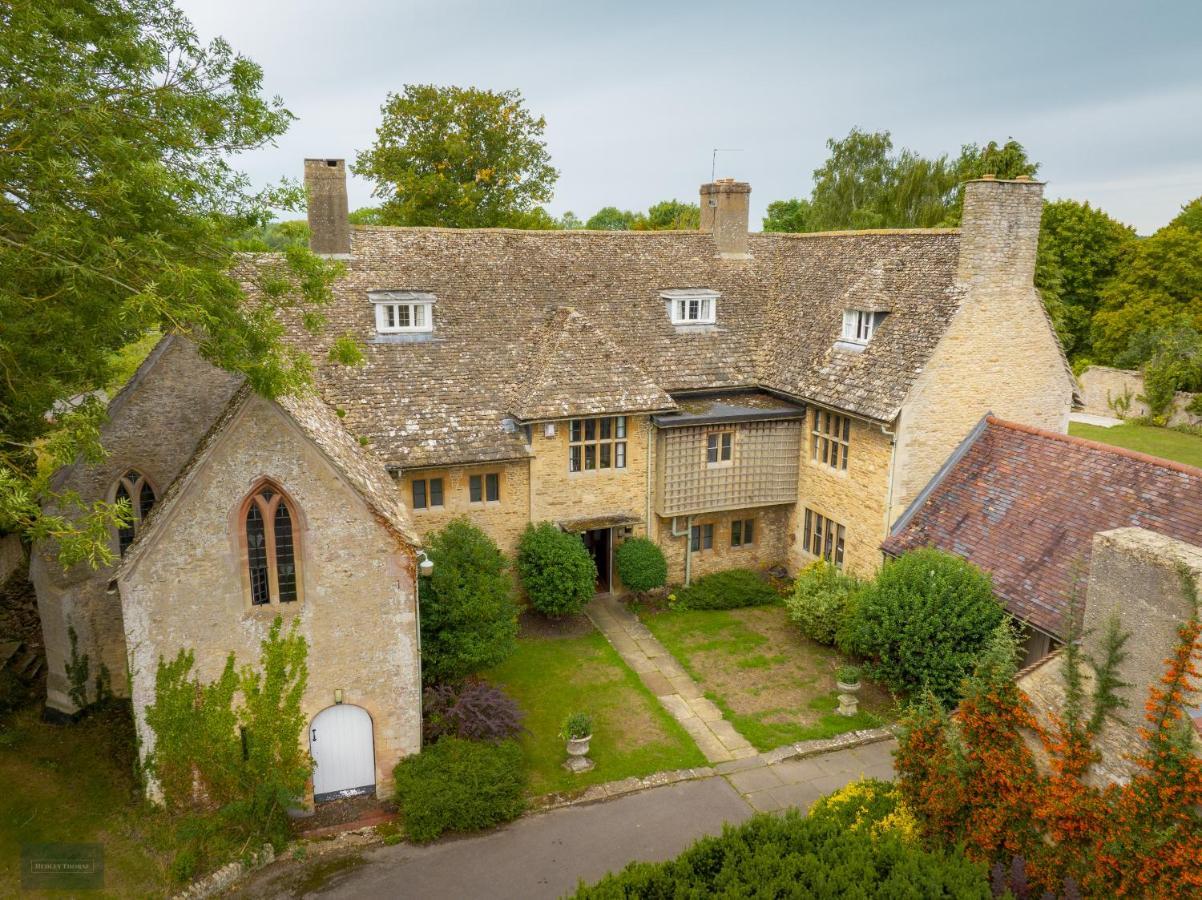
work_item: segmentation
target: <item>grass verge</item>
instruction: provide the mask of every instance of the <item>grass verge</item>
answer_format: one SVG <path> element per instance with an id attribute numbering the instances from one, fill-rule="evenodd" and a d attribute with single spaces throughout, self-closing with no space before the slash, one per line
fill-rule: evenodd
<path id="1" fill-rule="evenodd" d="M 534 795 L 584 787 L 594 784 L 706 764 L 705 758 L 682 727 L 668 714 L 600 634 L 595 632 L 579 637 L 522 637 L 515 652 L 506 662 L 483 675 L 512 696 L 523 707 L 527 732 L 519 739 L 530 771 L 530 788 Z M 592 715 L 594 726 L 590 755 L 597 765 L 591 772 L 576 776 L 561 768 L 566 756 L 564 741 L 557 736 L 565 718 L 577 710 Z"/>
<path id="2" fill-rule="evenodd" d="M 792 742 L 833 737 L 846 732 L 883 725 L 894 707 L 887 693 L 866 681 L 860 692 L 860 712 L 850 718 L 836 714 L 835 670 L 845 661 L 839 653 L 800 636 L 781 605 L 729 610 L 701 611 L 639 611 L 642 620 L 704 690 L 706 696 L 717 705 L 727 720 L 761 753 Z"/>
<path id="3" fill-rule="evenodd" d="M 1109 428 L 1072 422 L 1068 425 L 1070 435 L 1100 442 L 1202 468 L 1202 437 L 1170 429 L 1144 425 L 1128 422 Z"/>
<path id="4" fill-rule="evenodd" d="M 144 897 L 169 895 L 172 889 L 169 866 L 172 857 L 166 842 L 175 832 L 166 815 L 141 800 L 133 772 L 133 727 L 127 704 L 113 704 L 70 726 L 56 726 L 41 722 L 37 704 L 9 714 L 0 728 L 0 873 L 0 897 L 20 894 L 20 845 L 31 843 L 101 843 L 104 851 L 105 887 L 97 896 Z"/>

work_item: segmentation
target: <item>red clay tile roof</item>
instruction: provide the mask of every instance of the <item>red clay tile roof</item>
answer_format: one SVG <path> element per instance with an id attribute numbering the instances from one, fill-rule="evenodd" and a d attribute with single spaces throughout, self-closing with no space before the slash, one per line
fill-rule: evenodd
<path id="1" fill-rule="evenodd" d="M 922 546 L 933 546 L 964 557 L 992 575 L 996 593 L 1014 615 L 1063 640 L 1067 624 L 1065 617 L 1074 582 L 1087 571 L 1093 534 L 1118 527 L 1137 526 L 1193 543 L 1202 543 L 1202 469 L 1078 438 L 1003 421 L 989 415 L 974 438 L 903 515 L 881 548 L 892 556 Z"/>

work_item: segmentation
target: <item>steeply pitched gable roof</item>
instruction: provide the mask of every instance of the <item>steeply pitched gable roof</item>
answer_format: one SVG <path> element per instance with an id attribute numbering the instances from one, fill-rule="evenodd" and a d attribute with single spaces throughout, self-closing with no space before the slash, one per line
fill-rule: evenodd
<path id="1" fill-rule="evenodd" d="M 354 230 L 346 274 L 334 286 L 325 336 L 316 339 L 295 324 L 290 340 L 312 353 L 323 398 L 345 412 L 349 429 L 371 438 L 373 448 L 387 464 L 411 467 L 521 458 L 529 454 L 523 434 L 504 427 L 506 417 L 581 414 L 611 406 L 628 389 L 635 409 L 648 409 L 658 394 L 762 387 L 881 421 L 891 421 L 961 301 L 954 283 L 960 238 L 958 231 L 936 230 L 793 235 L 751 234 L 749 260 L 718 259 L 712 235 L 696 232 L 537 231 L 367 227 Z M 589 328 L 607 363 L 591 362 L 587 345 L 572 369 L 567 335 L 560 334 L 558 371 L 603 380 L 571 392 L 542 381 L 542 396 L 525 406 L 533 344 L 551 340 L 547 319 L 567 305 L 583 318 L 562 323 L 577 339 Z M 377 336 L 369 290 L 414 290 L 435 294 L 433 334 L 417 336 Z M 857 354 L 836 349 L 845 303 L 858 292 L 872 305 L 888 304 L 890 310 L 867 349 Z M 678 329 L 670 323 L 661 291 L 702 287 L 719 292 L 716 326 Z M 367 348 L 362 366 L 335 366 L 326 359 L 333 337 L 350 333 Z M 616 358 L 626 374 L 608 384 L 605 369 Z"/>
<path id="2" fill-rule="evenodd" d="M 408 544 L 417 547 L 421 544 L 395 485 L 378 459 L 346 432 L 335 414 L 316 396 L 280 397 L 271 403 L 296 424 L 364 500 L 383 525 Z M 235 393 L 199 444 L 194 454 L 153 507 L 117 569 L 118 576 L 135 566 L 166 525 L 176 504 L 239 413 L 257 396 L 245 382 Z"/>
<path id="3" fill-rule="evenodd" d="M 1133 525 L 1195 543 L 1202 537 L 1202 470 L 1107 445 L 1012 423 L 989 416 L 897 523 L 882 548 L 893 556 L 917 547 L 934 546 L 962 557 L 992 574 L 995 591 L 1012 613 L 1062 640 L 1066 636 L 1068 607 L 1077 580 L 1087 572 L 1094 533 Z"/>
<path id="4" fill-rule="evenodd" d="M 517 372 L 514 395 L 509 408 L 521 420 L 545 420 L 577 415 L 601 415 L 624 412 L 656 412 L 675 408 L 675 402 L 638 365 L 634 363 L 598 328 L 581 313 L 570 307 L 557 307 L 536 331 L 530 343 L 529 357 Z"/>

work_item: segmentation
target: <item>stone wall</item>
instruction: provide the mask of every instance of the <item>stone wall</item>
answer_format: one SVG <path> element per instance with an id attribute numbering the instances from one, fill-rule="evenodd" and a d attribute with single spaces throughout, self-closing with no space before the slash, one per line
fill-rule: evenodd
<path id="1" fill-rule="evenodd" d="M 113 499 L 117 478 L 130 468 L 140 470 L 160 497 L 191 456 L 197 444 L 238 387 L 241 378 L 211 366 L 185 339 L 170 337 L 161 342 L 124 390 L 110 403 L 110 415 L 101 432 L 101 441 L 109 456 L 99 464 L 70 466 L 55 476 L 54 489 L 76 491 L 85 502 Z M 57 546 L 47 541 L 32 548 L 29 573 L 37 593 L 47 655 L 47 704 L 50 709 L 70 715 L 78 709 L 70 697 L 65 665 L 70 658 L 69 627 L 77 633 L 77 653 L 89 655 L 89 692 L 102 665 L 111 679 L 111 690 L 118 696 L 127 696 L 125 640 L 119 596 L 108 588 L 113 576 L 112 566 L 96 570 L 83 563 L 65 571 L 57 562 Z M 117 551 L 117 537 L 114 529 L 111 547 Z"/>
<path id="2" fill-rule="evenodd" d="M 683 531 L 689 519 L 693 525 L 711 524 L 715 525 L 713 549 L 690 553 L 690 574 L 692 579 L 717 571 L 736 567 L 757 569 L 787 564 L 792 535 L 790 528 L 790 506 L 767 506 L 739 510 L 718 512 L 676 518 L 677 527 Z M 664 552 L 668 565 L 668 580 L 670 584 L 682 584 L 685 579 L 685 560 L 688 537 L 672 535 L 672 519 L 656 517 L 655 522 L 655 539 Z M 755 538 L 752 546 L 731 547 L 731 521 L 740 520 L 755 520 Z"/>
<path id="3" fill-rule="evenodd" d="M 414 526 L 423 537 L 443 527 L 454 518 L 465 516 L 489 535 L 506 555 L 514 555 L 522 532 L 529 521 L 530 503 L 530 466 L 527 459 L 470 466 L 408 470 L 403 473 L 399 483 L 403 501 L 410 511 Z M 444 506 L 424 509 L 413 509 L 412 481 L 418 478 L 428 480 L 442 477 L 444 488 Z M 500 502 L 474 504 L 469 502 L 469 480 L 472 475 L 485 475 L 489 473 L 500 474 Z"/>
<path id="4" fill-rule="evenodd" d="M 196 672 L 204 682 L 216 678 L 231 651 L 240 663 L 257 662 L 260 643 L 277 614 L 289 625 L 296 621 L 309 646 L 309 680 L 302 707 L 308 721 L 335 702 L 335 690 L 342 690 L 342 702 L 364 708 L 371 715 L 374 730 L 377 792 L 382 798 L 390 795 L 393 767 L 402 756 L 420 750 L 420 679 L 413 551 L 378 521 L 364 501 L 290 419 L 269 401 L 254 397 L 228 425 L 152 537 L 154 541 L 122 575 L 120 590 L 133 670 L 132 698 L 143 751 L 153 749 L 154 737 L 145 724 L 145 707 L 153 701 L 157 662 L 187 647 L 196 650 Z M 265 476 L 285 490 L 297 510 L 297 543 L 302 599 L 289 605 L 251 606 L 243 577 L 245 565 L 238 512 L 247 494 Z"/>
<path id="5" fill-rule="evenodd" d="M 1078 377 L 1083 401 L 1083 412 L 1094 415 L 1124 418 L 1146 417 L 1149 412 L 1147 404 L 1138 398 L 1143 395 L 1144 385 L 1142 374 L 1138 371 L 1099 366 L 1090 366 Z M 1179 391 L 1175 396 L 1174 410 L 1168 421 L 1169 425 L 1187 424 L 1192 425 L 1202 424 L 1202 418 L 1185 411 L 1196 395 Z M 1116 401 L 1129 397 L 1129 406 L 1124 413 L 1120 407 L 1116 408 Z"/>
<path id="6" fill-rule="evenodd" d="M 873 574 L 880 566 L 882 557 L 880 546 L 886 535 L 886 510 L 893 451 L 892 437 L 878 426 L 855 419 L 851 420 L 847 470 L 836 470 L 813 458 L 812 431 L 815 409 L 807 420 L 803 436 L 798 501 L 791 513 L 789 567 L 794 572 L 815 559 L 803 548 L 805 508 L 811 509 L 845 527 L 844 569 L 866 576 Z"/>
<path id="7" fill-rule="evenodd" d="M 986 412 L 1019 423 L 1059 432 L 1066 432 L 1074 385 L 1055 335 L 1033 283 L 1034 260 L 1040 226 L 1042 186 L 1032 181 L 971 181 L 966 188 L 957 288 L 964 293 L 961 305 L 903 404 L 897 426 L 897 449 L 890 521 L 899 516 Z"/>
<path id="8" fill-rule="evenodd" d="M 569 428 L 566 422 L 557 423 L 555 437 L 546 438 L 542 424 L 533 425 L 532 446 L 535 454 L 530 463 L 531 482 L 530 519 L 535 522 L 546 521 L 558 522 L 586 517 L 613 514 L 627 515 L 645 521 L 647 504 L 648 420 L 646 416 L 627 416 L 626 468 L 569 472 Z"/>
<path id="9" fill-rule="evenodd" d="M 1118 692 L 1128 704 L 1105 724 L 1096 743 L 1102 758 L 1094 765 L 1091 781 L 1099 785 L 1128 779 L 1137 770 L 1130 757 L 1141 752 L 1145 745 L 1139 731 L 1150 686 L 1157 684 L 1177 643 L 1177 628 L 1192 611 L 1181 581 L 1184 576 L 1202 590 L 1202 548 L 1139 528 L 1124 528 L 1100 533 L 1094 536 L 1084 614 L 1084 651 L 1100 659 L 1107 624 L 1113 616 L 1129 637 L 1124 648 L 1127 655 L 1120 668 L 1120 677 L 1129 684 Z M 1019 675 L 1019 685 L 1031 699 L 1035 710 L 1046 726 L 1052 713 L 1062 710 L 1064 702 L 1063 655 L 1054 654 Z M 1202 693 L 1187 699 L 1187 707 L 1202 704 Z M 1084 670 L 1087 693 L 1092 683 L 1091 671 Z M 1039 754 L 1043 753 L 1032 737 L 1029 743 Z"/>

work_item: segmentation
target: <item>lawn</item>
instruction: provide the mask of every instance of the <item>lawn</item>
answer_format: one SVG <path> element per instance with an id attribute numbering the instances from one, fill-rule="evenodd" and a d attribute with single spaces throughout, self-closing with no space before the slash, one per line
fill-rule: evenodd
<path id="1" fill-rule="evenodd" d="M 164 816 L 139 800 L 132 771 L 133 729 L 127 706 L 116 706 L 70 726 L 54 726 L 41 722 L 36 704 L 9 715 L 0 727 L 0 866 L 0 897 L 20 894 L 20 846 L 26 843 L 98 842 L 104 846 L 105 889 L 99 896 L 128 897 L 163 896 L 170 893 L 169 853 L 163 851 L 163 838 L 173 833 Z"/>
<path id="2" fill-rule="evenodd" d="M 598 632 L 572 637 L 522 637 L 515 652 L 505 663 L 483 675 L 515 698 L 526 713 L 526 732 L 520 740 L 531 770 L 531 794 L 538 795 L 663 771 L 706 765 L 706 760 L 686 732 L 662 707 Z M 588 712 L 595 720 L 590 755 L 597 765 L 590 773 L 575 776 L 561 768 L 566 756 L 564 741 L 557 736 L 565 717 L 576 711 Z"/>
<path id="3" fill-rule="evenodd" d="M 864 680 L 860 693 L 860 712 L 852 717 L 838 716 L 835 672 L 843 660 L 839 653 L 802 637 L 781 604 L 724 611 L 675 611 L 641 610 L 640 615 L 644 623 L 686 669 L 739 732 L 761 752 L 793 742 L 830 737 L 851 730 L 880 726 L 890 715 L 894 705 L 886 692 Z"/>
<path id="4" fill-rule="evenodd" d="M 1121 447 L 1202 468 L 1202 437 L 1178 431 L 1128 422 L 1109 428 L 1071 422 L 1068 429 L 1071 435 Z"/>

